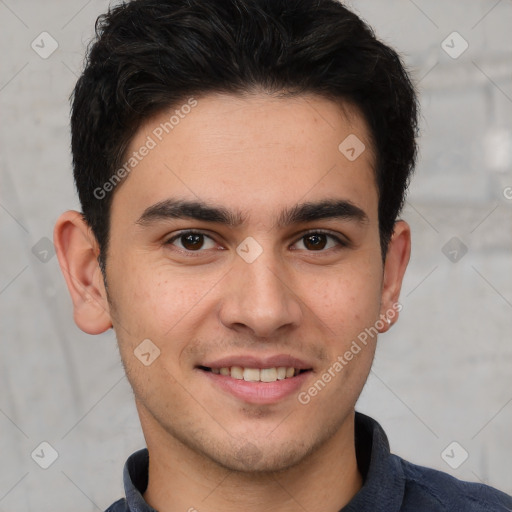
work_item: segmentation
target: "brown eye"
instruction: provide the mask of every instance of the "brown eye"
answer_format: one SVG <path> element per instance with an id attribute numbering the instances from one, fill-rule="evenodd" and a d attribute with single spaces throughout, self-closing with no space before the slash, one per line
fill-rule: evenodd
<path id="1" fill-rule="evenodd" d="M 204 242 L 204 236 L 200 234 L 190 233 L 191 234 L 182 235 L 180 238 L 183 247 L 188 250 L 195 250 L 199 249 L 203 246 Z"/>
<path id="2" fill-rule="evenodd" d="M 207 235 L 197 232 L 183 232 L 175 236 L 167 241 L 166 244 L 175 246 L 185 251 L 198 252 L 207 249 L 211 249 L 215 247 L 215 242 Z"/>
<path id="3" fill-rule="evenodd" d="M 348 245 L 344 240 L 333 234 L 327 233 L 320 231 L 312 231 L 301 237 L 294 245 L 296 249 L 311 251 L 324 252 L 330 249 L 342 248 Z"/>
<path id="4" fill-rule="evenodd" d="M 318 233 L 314 233 L 306 236 L 303 238 L 304 242 L 304 246 L 309 250 L 320 250 L 324 249 L 327 244 L 327 235 Z"/>

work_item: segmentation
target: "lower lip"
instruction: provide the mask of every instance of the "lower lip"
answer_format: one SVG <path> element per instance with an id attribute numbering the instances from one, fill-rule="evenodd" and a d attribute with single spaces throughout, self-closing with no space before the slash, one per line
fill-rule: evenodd
<path id="1" fill-rule="evenodd" d="M 297 392 L 301 388 L 312 371 L 303 372 L 294 377 L 267 383 L 263 382 L 252 382 L 234 378 L 202 370 L 198 370 L 213 382 L 217 386 L 239 399 L 248 402 L 256 404 L 271 404 L 279 401 Z"/>

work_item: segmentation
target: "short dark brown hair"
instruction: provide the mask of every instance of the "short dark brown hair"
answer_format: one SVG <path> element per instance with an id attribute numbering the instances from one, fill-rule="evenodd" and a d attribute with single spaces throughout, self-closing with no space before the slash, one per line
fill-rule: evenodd
<path id="1" fill-rule="evenodd" d="M 114 7 L 97 19 L 95 40 L 90 45 L 85 68 L 74 89 L 71 121 L 74 176 L 84 217 L 94 233 L 100 248 L 100 262 L 104 268 L 109 235 L 109 212 L 113 193 L 97 194 L 123 164 L 127 147 L 141 124 L 150 117 L 193 96 L 199 97 L 210 92 L 243 93 L 262 89 L 272 94 L 315 94 L 337 101 L 345 101 L 357 106 L 369 125 L 376 158 L 376 178 L 379 194 L 378 214 L 382 253 L 384 258 L 396 219 L 403 206 L 406 191 L 417 153 L 417 98 L 409 77 L 397 53 L 376 38 L 371 28 L 337 0 L 134 0 Z"/>

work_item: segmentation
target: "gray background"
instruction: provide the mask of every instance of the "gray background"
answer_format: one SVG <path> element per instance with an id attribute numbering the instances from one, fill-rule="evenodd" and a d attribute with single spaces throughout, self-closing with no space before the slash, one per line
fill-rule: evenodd
<path id="1" fill-rule="evenodd" d="M 484 482 L 512 494 L 512 344 L 512 214 L 512 101 L 512 0 L 483 0 L 365 0 L 350 4 L 374 27 L 378 35 L 401 51 L 420 89 L 422 108 L 421 157 L 403 216 L 413 229 L 413 254 L 402 292 L 403 311 L 399 323 L 380 339 L 373 370 L 357 407 L 379 420 L 387 432 L 394 452 L 416 463 L 440 469 L 462 479 Z M 1 263 L 0 270 L 1 343 L 0 348 L 0 511 L 101 511 L 122 494 L 122 467 L 127 456 L 144 444 L 130 389 L 124 377 L 113 333 L 93 337 L 83 334 L 73 323 L 70 299 L 49 241 L 57 216 L 67 208 L 79 208 L 71 176 L 68 126 L 69 96 L 80 69 L 85 47 L 97 16 L 107 8 L 106 0 L 39 1 L 0 0 L 0 113 L 0 194 Z M 58 452 L 58 459 L 45 471 L 30 456 L 44 440 Z M 30 47 L 34 39 L 41 52 L 52 48 L 44 30 L 58 42 L 58 49 L 45 60 Z M 456 59 L 443 50 L 459 53 L 465 42 L 453 33 L 457 31 L 470 46 Z M 38 448 L 39 462 L 50 462 L 50 450 Z M 466 450 L 470 456 L 456 470 L 447 465 L 460 463 Z M 454 440 L 458 445 L 443 451 Z"/>

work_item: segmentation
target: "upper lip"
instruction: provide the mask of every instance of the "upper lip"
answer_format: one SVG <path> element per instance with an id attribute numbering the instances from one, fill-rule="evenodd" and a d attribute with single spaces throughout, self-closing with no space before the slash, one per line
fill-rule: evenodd
<path id="1" fill-rule="evenodd" d="M 268 355 L 266 357 L 246 355 L 236 355 L 228 356 L 212 361 L 206 362 L 200 365 L 209 368 L 222 368 L 236 366 L 246 368 L 257 368 L 261 369 L 279 367 L 291 367 L 302 370 L 311 369 L 313 366 L 298 358 L 284 354 Z"/>

